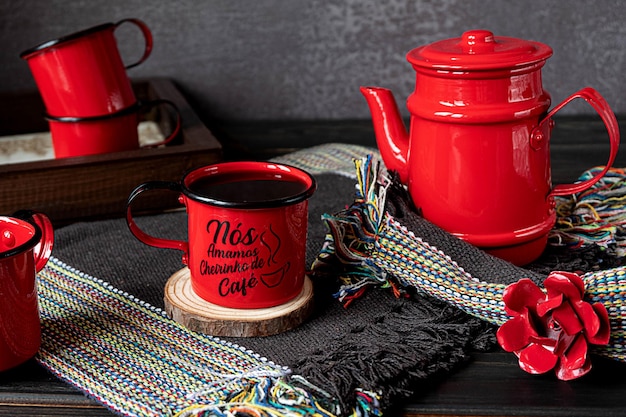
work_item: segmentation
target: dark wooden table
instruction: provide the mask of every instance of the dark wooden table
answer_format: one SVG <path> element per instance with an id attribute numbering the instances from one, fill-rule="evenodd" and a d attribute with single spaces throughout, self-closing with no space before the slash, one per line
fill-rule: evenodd
<path id="1" fill-rule="evenodd" d="M 446 378 L 423 387 L 416 387 L 418 394 L 406 404 L 400 404 L 388 415 L 425 416 L 612 416 L 626 415 L 626 365 L 598 358 L 591 374 L 580 380 L 568 382 L 557 381 L 552 375 L 532 376 L 520 370 L 513 354 L 498 352 L 477 354 L 471 362 Z M 375 146 L 370 121 L 337 121 L 333 122 L 287 122 L 221 123 L 209 127 L 224 145 L 226 158 L 232 159 L 245 158 L 266 159 L 275 155 L 322 143 L 340 142 Z M 0 374 L 0 416 L 112 416 L 110 412 L 71 387 L 50 375 L 33 360 L 21 366 Z M 558 119 L 552 139 L 552 170 L 554 183 L 572 182 L 584 169 L 605 163 L 608 155 L 608 142 L 604 128 L 596 117 Z M 614 166 L 626 167 L 626 151 L 621 151 Z"/>

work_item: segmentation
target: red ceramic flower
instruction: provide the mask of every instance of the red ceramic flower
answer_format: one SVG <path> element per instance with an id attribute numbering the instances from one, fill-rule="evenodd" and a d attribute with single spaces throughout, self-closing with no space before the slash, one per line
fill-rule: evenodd
<path id="1" fill-rule="evenodd" d="M 607 345 L 611 334 L 608 313 L 604 305 L 599 302 L 592 304 L 583 300 L 584 294 L 584 282 L 577 274 L 566 272 L 553 272 L 544 280 L 545 292 L 529 279 L 523 279 L 506 287 L 503 296 L 506 312 L 512 317 L 497 330 L 497 339 L 502 349 L 517 354 L 521 369 L 533 374 L 542 374 L 554 368 L 558 378 L 562 380 L 571 380 L 586 374 L 592 368 L 588 353 L 588 344 Z"/>

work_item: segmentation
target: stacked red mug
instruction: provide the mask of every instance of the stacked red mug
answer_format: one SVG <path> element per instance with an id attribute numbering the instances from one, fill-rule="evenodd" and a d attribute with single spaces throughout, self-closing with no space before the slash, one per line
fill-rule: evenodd
<path id="1" fill-rule="evenodd" d="M 21 58 L 27 61 L 46 109 L 46 118 L 49 123 L 55 157 L 60 158 L 139 149 L 139 140 L 137 126 L 145 109 L 160 105 L 169 105 L 176 114 L 175 127 L 165 140 L 149 146 L 158 146 L 170 142 L 180 131 L 180 116 L 174 104 L 166 100 L 157 100 L 141 104 L 136 97 L 126 70 L 144 62 L 151 54 L 153 43 L 152 33 L 146 24 L 138 19 L 130 18 L 114 23 L 105 23 L 56 39 L 42 43 L 21 53 Z M 120 54 L 114 32 L 124 23 L 134 24 L 140 29 L 145 41 L 144 52 L 139 60 L 126 66 Z"/>

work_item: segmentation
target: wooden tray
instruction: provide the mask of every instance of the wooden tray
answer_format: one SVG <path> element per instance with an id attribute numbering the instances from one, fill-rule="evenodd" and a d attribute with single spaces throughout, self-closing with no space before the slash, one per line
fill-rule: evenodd
<path id="1" fill-rule="evenodd" d="M 119 217 L 124 215 L 128 195 L 140 183 L 151 180 L 178 181 L 187 170 L 219 161 L 222 157 L 222 146 L 201 121 L 172 82 L 166 79 L 134 80 L 133 85 L 138 100 L 167 99 L 175 103 L 181 114 L 182 122 L 181 134 L 167 146 L 159 148 L 149 148 L 101 155 L 0 164 L 0 214 L 10 214 L 20 209 L 38 210 L 48 215 L 55 225 L 94 218 Z M 5 136 L 47 131 L 48 127 L 43 117 L 45 109 L 37 91 L 24 94 L 0 94 L 0 136 Z M 180 206 L 176 195 L 148 193 L 133 204 L 134 210 L 152 212 Z M 146 120 L 156 122 L 163 132 L 169 132 L 173 118 L 167 105 L 147 115 Z"/>

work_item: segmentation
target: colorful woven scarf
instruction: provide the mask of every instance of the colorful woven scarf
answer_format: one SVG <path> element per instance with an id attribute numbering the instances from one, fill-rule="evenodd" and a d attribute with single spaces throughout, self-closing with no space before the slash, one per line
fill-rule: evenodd
<path id="1" fill-rule="evenodd" d="M 38 276 L 43 340 L 37 360 L 50 371 L 117 413 L 127 416 L 214 416 L 233 415 L 278 416 L 333 416 L 341 413 L 337 401 L 285 367 L 275 364 L 245 348 L 219 339 L 192 332 L 167 317 L 164 312 L 114 288 L 105 282 L 78 271 L 53 257 Z M 366 416 L 376 412 L 377 398 L 361 390 L 357 396 L 357 414 Z"/>
<path id="2" fill-rule="evenodd" d="M 349 310 L 345 310 L 331 295 L 338 286 L 334 272 L 329 280 L 315 279 L 316 313 L 303 326 L 272 337 L 221 340 L 194 333 L 168 319 L 157 306 L 162 306 L 162 287 L 168 275 L 181 268 L 180 254 L 147 247 L 132 237 L 123 218 L 95 222 L 77 223 L 57 230 L 56 256 L 39 275 L 43 326 L 43 347 L 37 359 L 49 370 L 120 415 L 152 416 L 161 415 L 200 416 L 204 415 L 273 416 L 375 415 L 415 394 L 419 387 L 450 372 L 469 359 L 474 349 L 485 350 L 493 347 L 494 339 L 491 327 L 432 297 L 421 297 L 418 301 L 394 297 L 384 291 L 371 291 Z M 319 189 L 309 205 L 311 216 L 307 253 L 308 262 L 315 260 L 324 239 L 325 228 L 318 216 L 345 206 L 354 194 L 354 166 L 352 160 L 372 152 L 369 148 L 331 144 L 281 157 L 298 166 L 309 166 L 317 175 Z M 187 218 L 182 211 L 143 217 L 145 224 L 165 236 L 185 236 Z M 91 271 L 92 277 L 80 271 Z M 320 157 L 311 159 L 311 152 Z"/>
<path id="3" fill-rule="evenodd" d="M 353 205 L 338 213 L 324 217 L 330 231 L 314 270 L 323 271 L 329 268 L 341 268 L 344 284 L 336 296 L 347 305 L 359 297 L 370 285 L 392 287 L 396 293 L 413 290 L 427 294 L 457 307 L 473 316 L 499 326 L 516 317 L 519 309 L 522 316 L 528 316 L 535 306 L 505 305 L 507 291 L 520 283 L 537 289 L 538 297 L 546 292 L 539 289 L 546 278 L 544 274 L 517 267 L 497 259 L 442 231 L 419 216 L 404 188 L 370 158 L 356 161 L 358 184 L 357 197 Z M 626 221 L 625 210 L 610 205 L 621 205 L 626 188 L 625 175 L 619 170 L 613 170 L 610 175 L 586 194 L 601 204 L 590 205 L 588 196 L 575 196 L 593 216 L 575 211 L 567 218 L 561 215 L 560 222 L 568 226 L 567 230 L 555 229 L 553 236 L 562 243 L 576 241 L 575 247 L 583 246 L 580 242 L 596 244 L 599 240 L 608 248 L 623 245 L 623 238 L 618 230 Z M 567 282 L 582 291 L 578 300 L 573 293 L 573 300 L 565 300 L 557 307 L 584 309 L 579 318 L 589 313 L 596 322 L 595 310 L 602 317 L 606 308 L 610 325 L 610 337 L 608 344 L 590 346 L 596 354 L 626 362 L 625 338 L 626 331 L 626 266 L 585 273 L 580 284 L 574 277 L 574 284 Z M 558 344 L 541 334 L 533 333 L 528 336 L 534 345 L 543 344 L 539 349 L 553 350 L 549 354 L 559 351 Z M 544 299 L 540 300 L 540 318 L 552 319 L 552 314 Z M 597 339 L 591 332 L 600 332 L 597 322 L 593 331 L 586 323 L 580 332 L 593 341 Z M 547 297 L 551 303 L 561 302 L 564 296 L 560 293 L 558 301 L 549 290 Z M 583 229 L 598 234 L 593 239 L 581 233 Z M 586 344 L 581 349 L 582 362 L 586 356 Z M 582 224 L 590 218 L 593 223 L 588 226 Z M 565 357 L 570 352 L 557 352 Z M 545 282 L 558 279 L 554 276 Z M 574 349 L 568 345 L 562 349 Z M 572 217 L 577 218 L 575 227 Z M 569 343 L 576 337 L 570 336 Z"/>
<path id="4" fill-rule="evenodd" d="M 443 310 L 453 311 L 448 327 L 455 330 L 478 328 L 476 318 L 470 325 L 465 311 L 490 323 L 500 324 L 509 318 L 501 296 L 507 285 L 528 277 L 540 286 L 547 274 L 514 267 L 454 238 L 416 215 L 399 188 L 391 186 L 383 170 L 376 170 L 372 157 L 357 163 L 358 194 L 355 203 L 343 212 L 323 215 L 330 232 L 313 271 L 321 276 L 326 268 L 335 280 L 340 270 L 343 284 L 337 296 L 345 303 L 354 300 L 373 284 L 390 288 L 400 298 L 415 290 L 433 295 L 444 302 L 422 297 L 419 303 L 407 299 L 394 315 L 385 313 L 384 321 L 368 330 L 379 345 L 364 346 L 363 335 L 356 330 L 350 336 L 328 343 L 326 350 L 294 362 L 289 368 L 273 363 L 241 345 L 191 332 L 167 318 L 164 312 L 98 279 L 76 270 L 54 258 L 39 275 L 43 333 L 43 345 L 37 360 L 52 372 L 119 414 L 133 416 L 212 416 L 231 415 L 286 416 L 379 415 L 381 407 L 410 394 L 413 381 L 429 375 L 435 361 L 449 367 L 463 360 L 467 352 L 454 343 L 440 343 L 443 336 L 433 323 L 440 323 Z M 587 286 L 598 290 L 588 293 L 608 307 L 611 320 L 611 344 L 599 348 L 599 353 L 622 360 L 620 309 L 622 269 L 584 275 Z M 319 161 L 311 160 L 310 153 L 289 155 L 291 163 L 317 170 L 318 161 L 327 165 L 321 171 L 331 170 L 353 177 L 345 172 L 355 153 L 365 153 L 363 148 L 348 149 L 330 146 L 319 150 Z M 432 345 L 433 338 L 440 342 L 436 349 L 418 359 L 432 361 L 425 370 L 416 360 L 416 351 Z M 449 338 L 468 340 L 487 333 L 477 331 L 469 334 L 450 334 Z M 390 336 L 388 321 L 410 330 Z M 616 244 L 603 235 L 604 253 L 612 252 Z M 621 188 L 616 179 L 609 196 L 605 194 L 604 201 L 615 196 Z M 620 227 L 607 228 L 616 241 L 620 243 Z M 419 324 L 417 308 L 430 317 Z M 392 355 L 408 363 L 388 363 Z M 375 354 L 385 358 L 386 362 L 372 360 Z M 560 237 L 554 241 L 570 242 L 574 239 Z M 579 226 L 580 219 L 567 223 Z M 351 361 L 364 362 L 354 367 Z"/>

